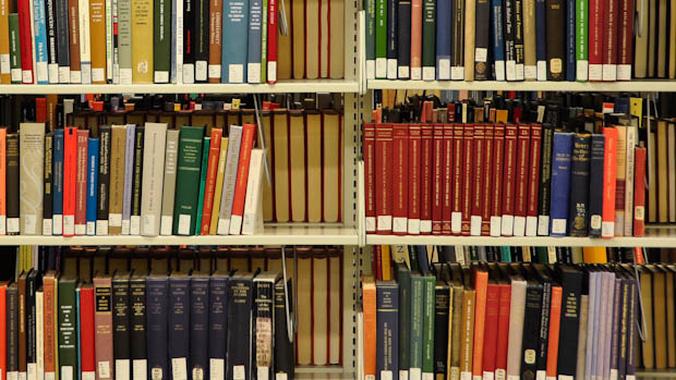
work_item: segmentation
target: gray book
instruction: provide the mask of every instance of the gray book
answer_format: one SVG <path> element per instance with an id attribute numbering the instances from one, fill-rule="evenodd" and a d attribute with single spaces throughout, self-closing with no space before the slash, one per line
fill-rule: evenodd
<path id="1" fill-rule="evenodd" d="M 132 196 L 132 190 L 134 158 L 133 151 L 134 153 L 135 134 L 136 126 L 133 124 L 128 124 L 126 130 L 125 158 L 124 171 L 124 187 L 123 196 L 122 219 L 122 234 L 127 236 L 130 232 L 130 228 Z"/>
<path id="2" fill-rule="evenodd" d="M 233 126 L 229 127 L 229 139 L 228 150 L 226 160 L 226 167 L 224 175 L 221 198 L 221 206 L 217 231 L 218 235 L 228 235 L 230 228 L 230 223 L 232 211 L 232 204 L 234 196 L 234 190 L 237 176 L 237 172 L 242 134 L 242 126 Z"/>
<path id="3" fill-rule="evenodd" d="M 20 123 L 19 144 L 21 151 L 19 156 L 20 170 L 19 180 L 20 208 L 20 233 L 23 235 L 33 235 L 42 234 L 43 196 L 43 170 L 45 130 L 45 123 Z"/>
<path id="4" fill-rule="evenodd" d="M 164 172 L 165 151 L 167 130 L 167 124 L 163 123 L 145 123 L 145 132 L 143 158 L 142 193 L 143 194 L 141 208 L 141 234 L 145 236 L 155 236 L 159 235 L 160 229 L 160 219 L 162 208 L 162 191 Z"/>
<path id="5" fill-rule="evenodd" d="M 118 0 L 118 51 L 119 73 L 119 80 L 120 84 L 132 84 L 132 56 L 131 33 L 131 0 Z"/>
<path id="6" fill-rule="evenodd" d="M 167 130 L 166 139 L 166 144 L 164 168 L 164 184 L 162 197 L 161 218 L 161 224 L 160 235 L 172 235 L 173 223 L 173 218 L 175 191 L 177 171 L 177 160 L 179 133 L 177 129 Z"/>

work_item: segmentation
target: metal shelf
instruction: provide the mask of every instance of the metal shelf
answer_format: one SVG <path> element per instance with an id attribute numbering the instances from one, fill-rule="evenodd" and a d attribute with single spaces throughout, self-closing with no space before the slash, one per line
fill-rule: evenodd
<path id="1" fill-rule="evenodd" d="M 211 84 L 207 83 L 189 84 L 133 84 L 129 85 L 95 84 L 84 85 L 80 84 L 57 84 L 48 85 L 26 84 L 0 85 L 0 93 L 7 94 L 82 94 L 86 93 L 107 94 L 136 93 L 168 94 L 193 93 L 225 94 L 230 93 L 308 93 L 312 92 L 319 93 L 356 93 L 359 89 L 358 81 L 318 79 L 320 80 L 292 80 L 280 81 L 274 84 Z"/>
<path id="2" fill-rule="evenodd" d="M 521 81 L 517 82 L 495 81 L 424 81 L 402 80 L 367 80 L 367 89 L 430 90 L 458 90 L 481 91 L 566 91 L 589 92 L 676 92 L 676 80 L 642 80 L 607 82 L 580 82 L 558 81 Z"/>

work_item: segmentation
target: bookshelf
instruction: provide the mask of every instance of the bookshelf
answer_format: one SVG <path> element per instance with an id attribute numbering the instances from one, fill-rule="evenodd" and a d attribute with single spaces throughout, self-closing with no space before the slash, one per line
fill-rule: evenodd
<path id="1" fill-rule="evenodd" d="M 604 82 L 532 81 L 509 82 L 503 81 L 424 81 L 402 80 L 367 80 L 367 89 L 372 90 L 378 89 L 397 90 L 456 90 L 479 91 L 547 91 L 554 92 L 559 91 L 586 92 L 676 92 L 676 81 L 662 80 L 644 80 Z"/>

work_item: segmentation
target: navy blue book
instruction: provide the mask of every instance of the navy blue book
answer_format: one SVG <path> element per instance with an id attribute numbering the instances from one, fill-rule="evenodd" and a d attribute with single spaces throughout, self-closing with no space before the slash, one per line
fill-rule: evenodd
<path id="1" fill-rule="evenodd" d="M 250 0 L 249 5 L 248 50 L 247 48 L 247 83 L 261 83 L 261 33 L 262 11 L 262 0 Z"/>
<path id="2" fill-rule="evenodd" d="M 130 307 L 129 309 L 130 299 L 129 285 L 130 275 L 128 272 L 117 272 L 113 277 L 112 281 L 113 323 L 113 334 L 114 350 L 115 368 L 118 369 L 122 366 L 126 366 L 126 371 L 129 372 L 130 366 Z"/>
<path id="3" fill-rule="evenodd" d="M 171 360 L 170 365 L 172 374 L 179 372 L 187 371 L 190 358 L 190 277 L 182 273 L 172 273 L 169 278 L 168 333 L 168 356 Z"/>
<path id="4" fill-rule="evenodd" d="M 397 57 L 398 71 L 398 79 L 408 79 L 410 75 L 411 29 L 411 0 L 398 0 L 398 53 Z"/>
<path id="5" fill-rule="evenodd" d="M 146 363 L 147 353 L 147 348 L 146 319 L 147 315 L 146 310 L 146 278 L 145 273 L 134 273 L 129 280 L 130 306 L 129 318 L 130 328 L 130 354 L 132 361 L 132 368 L 136 368 L 141 364 Z"/>
<path id="6" fill-rule="evenodd" d="M 576 81 L 576 29 L 575 31 L 576 23 L 576 0 L 566 0 L 566 52 L 565 77 L 567 81 Z"/>
<path id="7" fill-rule="evenodd" d="M 423 245 L 415 246 L 416 258 L 420 272 L 423 273 L 430 273 L 431 270 L 427 253 L 427 247 Z"/>
<path id="8" fill-rule="evenodd" d="M 450 70 L 451 64 L 450 60 L 451 56 L 451 23 L 452 17 L 451 0 L 437 0 L 436 19 L 436 72 L 438 80 L 451 80 L 451 75 Z"/>
<path id="9" fill-rule="evenodd" d="M 377 369 L 376 373 L 380 374 L 381 378 L 385 378 L 382 374 L 386 371 L 390 372 L 392 378 L 398 377 L 398 323 L 399 293 L 398 284 L 394 281 L 378 281 L 376 284 L 376 308 L 377 312 L 376 319 L 376 363 Z"/>
<path id="10" fill-rule="evenodd" d="M 169 292 L 168 279 L 166 275 L 151 275 L 146 278 L 147 339 L 147 365 L 149 373 L 147 378 L 162 379 L 166 379 L 170 378 L 168 360 L 167 333 L 168 313 L 169 309 L 168 298 Z"/>
<path id="11" fill-rule="evenodd" d="M 589 236 L 597 237 L 601 236 L 602 222 L 603 191 L 598 190 L 603 188 L 604 164 L 604 159 L 605 137 L 603 134 L 593 134 L 591 139 L 590 158 L 589 205 L 589 223 Z"/>
<path id="12" fill-rule="evenodd" d="M 57 129 L 54 131 L 53 144 L 53 170 L 52 174 L 53 178 L 53 207 L 53 223 L 52 221 L 54 235 L 62 235 L 63 199 L 63 174 L 64 152 L 64 129 Z"/>
<path id="13" fill-rule="evenodd" d="M 569 232 L 571 236 L 586 236 L 588 232 L 588 209 L 589 185 L 590 148 L 591 140 L 591 135 L 588 133 L 579 133 L 574 136 L 571 163 L 570 197 Z"/>
<path id="14" fill-rule="evenodd" d="M 97 217 L 98 174 L 99 172 L 99 138 L 88 138 L 88 158 L 87 163 L 88 167 L 87 178 L 86 218 L 86 231 L 87 235 L 95 235 L 95 229 Z"/>
<path id="15" fill-rule="evenodd" d="M 491 0 L 491 19 L 492 31 L 491 36 L 492 44 L 492 51 L 494 63 L 493 72 L 495 80 L 501 81 L 505 81 L 505 46 L 503 26 L 503 0 Z"/>
<path id="16" fill-rule="evenodd" d="M 571 132 L 554 132 L 552 148 L 552 175 L 551 180 L 550 235 L 555 236 L 565 236 L 567 232 L 567 223 L 569 207 L 570 180 L 571 168 L 571 162 L 573 139 L 574 134 Z"/>
<path id="17" fill-rule="evenodd" d="M 251 374 L 252 339 L 253 279 L 255 277 L 250 273 L 240 273 L 231 277 L 229 290 L 228 309 L 228 317 L 227 350 L 228 356 L 226 374 L 226 379 L 239 378 L 251 379 Z"/>
<path id="18" fill-rule="evenodd" d="M 547 59 L 546 48 L 547 44 L 546 35 L 546 0 L 536 0 L 535 6 L 536 36 L 536 49 L 537 71 L 537 80 L 546 81 L 547 79 Z"/>
<path id="19" fill-rule="evenodd" d="M 274 304 L 275 310 L 274 316 L 275 322 L 275 327 L 274 332 L 275 336 L 274 355 L 274 361 L 275 375 L 282 375 L 286 376 L 287 380 L 293 380 L 295 365 L 294 345 L 290 338 L 290 319 L 286 319 L 292 315 L 293 301 L 292 297 L 293 291 L 291 280 L 288 280 L 286 287 L 283 281 L 279 281 L 275 286 L 275 300 Z"/>
<path id="20" fill-rule="evenodd" d="M 190 314 L 190 367 L 189 376 L 194 380 L 200 380 L 209 377 L 209 359 L 208 355 L 209 327 L 209 307 L 210 303 L 209 284 L 210 280 L 208 275 L 203 274 L 193 274 L 190 281 L 190 299 L 191 303 Z"/>
<path id="21" fill-rule="evenodd" d="M 398 0 L 387 0 L 387 49 L 386 53 L 387 61 L 387 79 L 397 79 L 398 75 L 398 24 Z"/>
<path id="22" fill-rule="evenodd" d="M 229 278 L 227 274 L 217 272 L 212 275 L 209 284 L 209 324 L 208 347 L 208 353 L 210 360 L 210 365 L 217 366 L 225 371 L 226 345 L 223 343 L 226 342 L 227 326 L 227 297 Z"/>

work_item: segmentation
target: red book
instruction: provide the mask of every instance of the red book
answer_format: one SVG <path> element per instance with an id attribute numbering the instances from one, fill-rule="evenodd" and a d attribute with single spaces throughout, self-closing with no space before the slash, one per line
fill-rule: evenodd
<path id="1" fill-rule="evenodd" d="M 37 123 L 46 123 L 47 121 L 47 99 L 44 97 L 39 97 L 35 99 L 35 104 L 36 108 L 35 113 L 35 118 Z"/>
<path id="2" fill-rule="evenodd" d="M 501 232 L 502 235 L 513 236 L 514 216 L 514 210 L 516 182 L 517 140 L 517 126 L 513 124 L 509 124 L 505 126 L 504 152 L 503 173 L 502 183 L 503 187 L 502 205 Z"/>
<path id="3" fill-rule="evenodd" d="M 241 227 L 245 201 L 251 155 L 251 151 L 254 145 L 256 133 L 256 124 L 244 124 L 242 134 L 238 166 L 233 200 L 230 230 L 230 234 L 239 234 L 241 231 Z"/>
<path id="4" fill-rule="evenodd" d="M 605 137 L 604 154 L 603 189 L 602 220 L 602 237 L 607 238 L 614 237 L 616 182 L 616 148 L 618 137 L 618 130 L 612 127 L 604 127 L 603 132 Z"/>
<path id="5" fill-rule="evenodd" d="M 472 182 L 472 186 L 474 190 L 471 194 L 470 198 L 471 204 L 470 231 L 470 235 L 475 236 L 481 235 L 481 231 L 483 207 L 482 203 L 484 186 L 483 169 L 485 165 L 485 152 L 484 143 L 485 137 L 483 124 L 475 124 L 474 128 L 472 157 L 473 173 Z"/>
<path id="6" fill-rule="evenodd" d="M 6 304 L 7 306 L 6 298 L 7 284 L 7 282 L 0 283 L 0 380 L 6 380 L 7 376 L 7 315 Z"/>
<path id="7" fill-rule="evenodd" d="M 542 126 L 539 124 L 532 124 L 531 127 L 530 152 L 530 171 L 528 177 L 528 192 L 526 216 L 526 236 L 537 236 L 537 226 L 538 204 L 540 173 L 540 162 L 542 139 Z"/>
<path id="8" fill-rule="evenodd" d="M 452 181 L 451 219 L 451 231 L 453 235 L 460 235 L 461 231 L 462 215 L 462 191 L 464 186 L 463 163 L 463 156 L 464 152 L 463 145 L 463 141 L 464 133 L 462 124 L 454 124 L 453 131 L 453 138 Z"/>
<path id="9" fill-rule="evenodd" d="M 89 130 L 77 130 L 77 156 L 76 179 L 76 185 L 75 192 L 76 196 L 75 211 L 75 235 L 86 235 L 86 209 L 87 187 L 87 158 Z"/>
<path id="10" fill-rule="evenodd" d="M 496 362 L 495 366 L 496 378 L 506 378 L 507 360 L 509 340 L 509 323 L 510 313 L 511 291 L 511 287 L 509 283 L 500 284 L 500 293 L 497 329 L 498 332 L 497 337 Z"/>
<path id="11" fill-rule="evenodd" d="M 632 67 L 634 56 L 634 37 L 633 33 L 634 15 L 634 1 L 630 0 L 619 0 L 618 9 L 618 31 L 617 35 L 618 41 L 617 45 L 618 50 L 617 57 L 617 80 L 631 80 L 632 72 Z"/>
<path id="12" fill-rule="evenodd" d="M 275 83 L 277 80 L 277 72 L 278 38 L 278 32 L 277 17 L 278 11 L 277 0 L 268 0 L 267 33 L 268 31 L 267 40 L 267 83 Z"/>
<path id="13" fill-rule="evenodd" d="M 589 75 L 588 79 L 591 81 L 599 81 L 603 79 L 604 38 L 604 34 L 606 23 L 604 12 L 606 0 L 589 0 L 588 34 L 589 33 L 588 39 L 589 49 L 588 60 L 589 66 L 588 71 Z"/>
<path id="14" fill-rule="evenodd" d="M 433 127 L 433 171 L 432 194 L 432 233 L 437 235 L 442 233 L 443 203 L 443 174 L 445 170 L 444 165 L 445 158 L 444 141 L 444 130 L 442 124 L 435 124 Z"/>
<path id="15" fill-rule="evenodd" d="M 73 236 L 75 232 L 76 188 L 77 169 L 78 161 L 78 129 L 75 127 L 66 127 L 64 130 L 64 147 L 63 192 L 63 236 Z"/>
<path id="16" fill-rule="evenodd" d="M 22 83 L 26 84 L 30 84 L 34 83 L 33 66 L 33 41 L 32 24 L 30 4 L 30 0 L 17 0 L 17 7 L 19 22 L 19 36 L 21 57 Z"/>
<path id="17" fill-rule="evenodd" d="M 408 153 L 409 159 L 408 167 L 409 171 L 408 184 L 408 194 L 409 198 L 408 207 L 408 234 L 420 234 L 421 190 L 420 188 L 421 174 L 421 126 L 418 124 L 410 124 L 409 127 Z"/>
<path id="18" fill-rule="evenodd" d="M 634 208 L 633 235 L 639 237 L 645 235 L 645 198 L 646 176 L 646 148 L 643 146 L 639 146 L 635 148 L 635 165 L 634 188 Z"/>
<path id="19" fill-rule="evenodd" d="M 452 183 L 453 157 L 453 135 L 454 131 L 453 124 L 444 124 L 443 142 L 444 158 L 442 178 L 442 190 L 443 194 L 442 201 L 442 234 L 447 235 L 451 235 L 451 215 L 453 191 Z"/>
<path id="20" fill-rule="evenodd" d="M 494 157 L 493 159 L 494 149 L 494 142 L 495 124 L 484 124 L 484 162 L 482 168 L 482 175 L 483 185 L 481 189 L 481 219 L 481 235 L 487 236 L 490 235 L 491 205 L 491 198 L 494 190 L 493 181 Z"/>
<path id="21" fill-rule="evenodd" d="M 505 125 L 500 123 L 495 125 L 494 132 L 494 138 L 493 155 L 494 159 L 493 164 L 493 172 L 492 172 L 494 188 L 491 194 L 491 208 L 490 212 L 491 216 L 490 225 L 490 236 L 501 236 L 502 197 L 502 187 L 504 171 L 504 147 Z"/>
<path id="22" fill-rule="evenodd" d="M 432 233 L 432 179 L 433 172 L 432 168 L 433 156 L 433 133 L 431 124 L 422 124 L 421 131 L 421 155 L 420 192 L 421 196 L 420 221 L 420 234 L 428 234 Z"/>
<path id="23" fill-rule="evenodd" d="M 365 224 L 366 232 L 371 233 L 376 231 L 376 216 L 375 193 L 375 188 L 374 184 L 375 178 L 375 124 L 371 123 L 365 123 L 363 129 L 363 155 L 364 163 L 365 201 L 365 213 L 366 219 Z"/>
<path id="24" fill-rule="evenodd" d="M 562 306 L 562 286 L 552 286 L 551 291 L 551 296 L 550 319 L 548 339 L 548 346 L 546 358 L 546 374 L 547 378 L 556 378 L 557 372 L 560 325 Z"/>
<path id="25" fill-rule="evenodd" d="M 210 226 L 215 192 L 217 171 L 218 169 L 221 141 L 223 131 L 219 128 L 213 128 L 211 132 L 211 141 L 209 150 L 207 171 L 205 193 L 204 191 L 203 211 L 200 235 L 208 235 Z"/>
<path id="26" fill-rule="evenodd" d="M 487 289 L 486 295 L 485 324 L 482 365 L 484 374 L 489 373 L 488 378 L 494 378 L 494 374 L 496 367 L 496 361 L 498 334 L 498 328 L 501 288 L 497 283 L 489 282 Z"/>
<path id="27" fill-rule="evenodd" d="M 409 136 L 408 124 L 393 124 L 393 145 L 392 176 L 394 187 L 392 193 L 392 212 L 393 216 L 392 225 L 392 230 L 394 234 L 405 235 L 408 230 L 408 206 L 409 198 L 408 191 L 409 171 L 408 167 L 409 159 L 408 148 L 409 144 L 408 140 Z"/>
<path id="28" fill-rule="evenodd" d="M 476 292 L 474 320 L 474 329 L 472 359 L 472 375 L 481 377 L 483 374 L 482 362 L 483 364 L 483 348 L 486 311 L 487 292 L 488 282 L 488 272 L 479 270 L 475 272 L 475 288 Z"/>
<path id="29" fill-rule="evenodd" d="M 473 152 L 474 126 L 471 124 L 463 124 L 463 140 L 462 175 L 464 178 L 461 193 L 461 212 L 462 216 L 461 223 L 461 235 L 470 235 L 470 217 L 472 209 L 473 179 L 472 175 L 473 173 Z"/>
<path id="30" fill-rule="evenodd" d="M 516 180 L 516 184 L 514 196 L 514 223 L 513 234 L 516 236 L 525 236 L 528 193 L 528 181 L 530 169 L 529 167 L 530 149 L 530 125 L 521 123 L 518 127 L 517 148 L 517 155 L 515 176 Z"/>
<path id="31" fill-rule="evenodd" d="M 605 5 L 606 4 L 604 21 L 602 26 L 604 35 L 603 50 L 603 81 L 615 81 L 617 78 L 617 63 L 618 49 L 617 45 L 618 41 L 618 0 L 606 0 Z"/>
<path id="32" fill-rule="evenodd" d="M 92 379 L 95 375 L 96 370 L 95 351 L 95 329 L 94 288 L 90 285 L 85 285 L 80 287 L 79 296 L 80 303 L 79 307 L 80 319 L 80 347 L 85 349 L 80 349 L 80 366 L 82 377 Z"/>
<path id="33" fill-rule="evenodd" d="M 377 233 L 382 234 L 390 234 L 392 231 L 392 181 L 392 161 L 393 157 L 392 150 L 392 132 L 393 134 L 392 124 L 378 124 L 376 127 L 376 150 L 377 154 L 375 158 L 375 177 L 376 195 Z"/>

